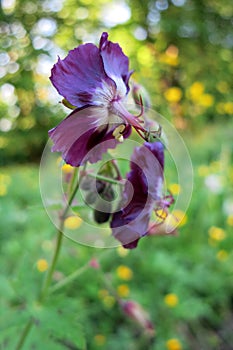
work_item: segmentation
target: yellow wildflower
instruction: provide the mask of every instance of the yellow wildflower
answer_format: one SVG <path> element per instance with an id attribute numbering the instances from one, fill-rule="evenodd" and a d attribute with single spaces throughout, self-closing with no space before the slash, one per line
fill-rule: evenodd
<path id="1" fill-rule="evenodd" d="M 106 338 L 105 336 L 101 334 L 98 334 L 94 336 L 94 340 L 97 346 L 101 346 L 105 344 L 106 342 Z"/>
<path id="2" fill-rule="evenodd" d="M 193 100 L 195 101 L 203 94 L 204 90 L 204 85 L 200 82 L 194 82 L 189 88 L 187 92 L 188 92 L 188 96 Z"/>
<path id="3" fill-rule="evenodd" d="M 173 103 L 179 102 L 181 100 L 182 96 L 182 90 L 180 88 L 176 87 L 172 87 L 170 88 L 169 88 L 165 91 L 164 95 L 167 101 Z"/>
<path id="4" fill-rule="evenodd" d="M 45 272 L 48 268 L 48 264 L 47 260 L 43 259 L 39 259 L 36 264 L 37 268 L 38 271 L 41 272 Z"/>
<path id="5" fill-rule="evenodd" d="M 128 280 L 132 279 L 133 274 L 132 270 L 128 267 L 123 265 L 120 265 L 117 269 L 117 273 L 118 277 L 124 280 Z"/>
<path id="6" fill-rule="evenodd" d="M 180 185 L 176 183 L 172 184 L 169 186 L 169 188 L 170 192 L 174 195 L 178 195 L 180 192 Z"/>
<path id="7" fill-rule="evenodd" d="M 178 57 L 179 51 L 179 50 L 176 46 L 172 45 L 170 45 L 166 50 L 166 55 L 171 58 L 175 58 L 174 59 Z"/>
<path id="8" fill-rule="evenodd" d="M 214 97 L 210 94 L 204 94 L 200 96 L 198 100 L 198 103 L 202 106 L 207 108 L 212 106 L 214 103 Z"/>
<path id="9" fill-rule="evenodd" d="M 117 292 L 120 297 L 126 297 L 128 296 L 130 291 L 128 285 L 124 284 L 122 284 L 117 287 Z"/>
<path id="10" fill-rule="evenodd" d="M 221 241 L 225 239 L 226 235 L 224 230 L 218 227 L 212 226 L 209 230 L 208 232 L 211 239 L 215 241 Z"/>
<path id="11" fill-rule="evenodd" d="M 166 346 L 168 350 L 182 350 L 182 346 L 179 340 L 175 338 L 171 338 L 173 339 L 169 339 L 166 343 Z"/>
<path id="12" fill-rule="evenodd" d="M 224 112 L 227 114 L 231 114 L 229 115 L 233 114 L 233 102 L 225 102 L 223 105 Z"/>
<path id="13" fill-rule="evenodd" d="M 179 56 L 178 58 L 179 51 L 177 47 L 173 45 L 171 45 L 166 49 L 165 53 L 162 53 L 159 57 L 160 62 L 173 66 L 177 66 L 179 62 Z"/>
<path id="14" fill-rule="evenodd" d="M 221 250 L 219 251 L 218 251 L 216 256 L 219 261 L 223 261 L 227 259 L 229 254 L 228 253 L 226 250 Z"/>
<path id="15" fill-rule="evenodd" d="M 165 304 L 170 307 L 172 308 L 176 306 L 178 304 L 179 300 L 176 294 L 172 293 L 168 293 L 170 294 L 165 295 L 164 300 Z"/>
<path id="16" fill-rule="evenodd" d="M 66 218 L 64 223 L 64 227 L 68 229 L 72 230 L 76 229 L 80 227 L 83 221 L 79 216 L 70 216 Z"/>

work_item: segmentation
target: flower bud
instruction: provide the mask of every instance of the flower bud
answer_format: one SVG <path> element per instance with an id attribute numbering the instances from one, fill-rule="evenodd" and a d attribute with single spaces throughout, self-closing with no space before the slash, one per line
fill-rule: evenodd
<path id="1" fill-rule="evenodd" d="M 94 211 L 94 220 L 98 223 L 103 223 L 108 221 L 111 215 L 112 207 L 111 201 L 114 199 L 115 195 L 113 190 L 111 184 L 107 184 L 101 181 L 97 181 L 96 184 L 99 183 L 97 190 L 100 195 L 101 198 L 96 202 L 96 208 Z"/>
<path id="2" fill-rule="evenodd" d="M 92 258 L 89 262 L 89 266 L 95 269 L 99 269 L 100 265 L 98 260 L 96 258 Z"/>
<path id="3" fill-rule="evenodd" d="M 100 211 L 96 209 L 94 211 L 94 220 L 98 223 L 100 224 L 103 223 L 107 222 L 109 219 L 111 214 L 110 213 L 111 209 L 111 205 L 110 203 L 106 206 L 105 210 L 106 208 L 109 212 L 104 211 Z"/>
<path id="4" fill-rule="evenodd" d="M 139 325 L 145 332 L 148 336 L 153 337 L 155 334 L 155 330 L 147 312 L 143 309 L 141 305 L 136 302 L 129 300 L 127 301 L 121 301 L 120 304 L 124 313 L 131 319 Z"/>
<path id="5" fill-rule="evenodd" d="M 104 191 L 106 187 L 106 183 L 102 181 L 98 180 L 96 182 L 96 187 L 98 194 L 102 194 Z"/>

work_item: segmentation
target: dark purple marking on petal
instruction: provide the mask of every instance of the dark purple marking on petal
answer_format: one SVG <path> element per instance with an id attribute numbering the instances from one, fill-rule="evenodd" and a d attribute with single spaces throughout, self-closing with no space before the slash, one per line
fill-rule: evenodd
<path id="1" fill-rule="evenodd" d="M 49 135 L 54 143 L 52 150 L 54 152 L 62 152 L 62 158 L 69 164 L 76 167 L 82 165 L 88 161 L 95 163 L 101 159 L 103 154 L 109 149 L 115 148 L 119 142 L 113 137 L 113 131 L 116 126 L 115 124 L 109 124 L 108 114 L 108 110 L 100 107 L 89 106 L 89 107 L 78 109 L 74 111 L 56 127 L 49 131 Z M 130 133 L 131 127 L 127 125 L 124 137 L 127 137 Z"/>
<path id="2" fill-rule="evenodd" d="M 103 60 L 104 69 L 108 77 L 110 77 L 114 82 L 116 78 L 121 78 L 125 84 L 128 92 L 129 90 L 128 82 L 131 75 L 134 72 L 132 71 L 129 72 L 129 60 L 127 56 L 123 53 L 122 49 L 119 44 L 108 41 L 108 33 L 104 32 L 101 37 L 99 45 L 100 54 Z"/>
<path id="3" fill-rule="evenodd" d="M 50 79 L 52 83 L 60 94 L 73 105 L 79 107 L 94 103 L 92 98 L 97 88 L 102 88 L 102 82 L 106 81 L 108 85 L 114 86 L 114 84 L 107 76 L 105 72 L 99 50 L 96 46 L 90 43 L 80 45 L 80 46 L 70 51 L 65 59 L 62 60 L 59 58 L 57 63 L 53 66 Z"/>

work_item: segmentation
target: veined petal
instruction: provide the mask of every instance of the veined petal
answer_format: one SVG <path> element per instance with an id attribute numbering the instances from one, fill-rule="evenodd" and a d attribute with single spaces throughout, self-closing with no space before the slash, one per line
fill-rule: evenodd
<path id="1" fill-rule="evenodd" d="M 128 81 L 133 71 L 129 72 L 129 60 L 127 56 L 123 52 L 120 46 L 116 43 L 108 41 L 108 33 L 104 32 L 101 37 L 99 47 L 101 56 L 103 60 L 104 69 L 108 77 L 110 77 L 116 84 L 119 97 L 124 97 L 129 90 Z"/>
<path id="2" fill-rule="evenodd" d="M 122 119 L 109 120 L 108 110 L 101 107 L 90 106 L 81 109 L 77 109 L 74 111 L 56 127 L 49 131 L 49 135 L 54 143 L 52 150 L 53 151 L 61 152 L 64 160 L 69 164 L 73 166 L 79 166 L 88 161 L 94 163 L 101 159 L 103 154 L 110 148 L 115 148 L 118 142 L 113 135 L 113 132 L 116 126 L 122 124 Z M 129 125 L 125 128 L 124 137 L 129 137 L 131 127 Z"/>
<path id="3" fill-rule="evenodd" d="M 79 107 L 91 104 L 101 105 L 102 101 L 95 97 L 95 93 L 96 89 L 105 90 L 105 94 L 109 95 L 110 101 L 113 94 L 114 94 L 115 86 L 114 82 L 106 75 L 103 65 L 103 62 L 98 48 L 94 45 L 90 43 L 80 45 L 80 46 L 70 51 L 64 60 L 58 59 L 58 62 L 53 66 L 50 79 L 53 84 L 59 93 L 73 105 Z M 105 89 L 107 85 L 108 89 Z"/>

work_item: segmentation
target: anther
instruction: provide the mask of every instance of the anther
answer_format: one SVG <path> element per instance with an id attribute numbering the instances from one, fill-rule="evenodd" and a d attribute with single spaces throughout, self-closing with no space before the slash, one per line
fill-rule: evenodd
<path id="1" fill-rule="evenodd" d="M 123 135 L 122 134 L 126 127 L 124 124 L 122 124 L 120 125 L 114 129 L 113 134 L 112 134 L 117 141 L 122 142 L 124 141 Z"/>

